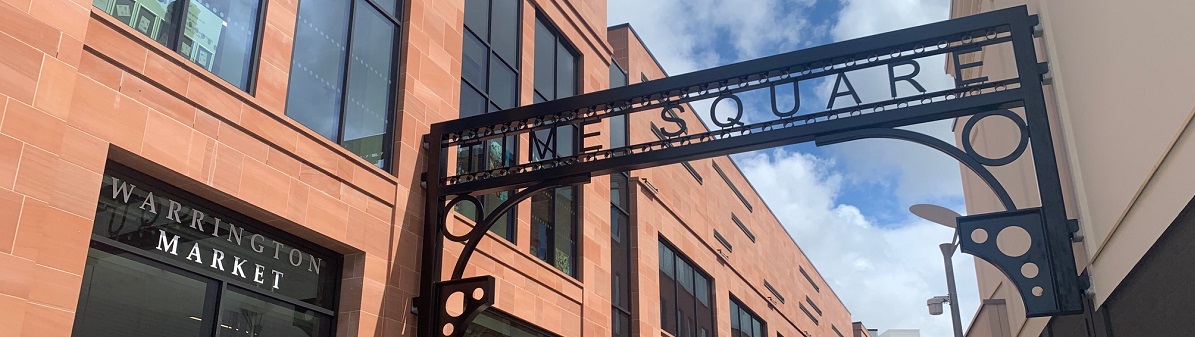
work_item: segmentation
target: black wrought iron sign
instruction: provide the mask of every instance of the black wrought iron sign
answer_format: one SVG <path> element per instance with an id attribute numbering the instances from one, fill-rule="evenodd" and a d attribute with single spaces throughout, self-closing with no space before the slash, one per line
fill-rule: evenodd
<path id="1" fill-rule="evenodd" d="M 492 302 L 493 278 L 462 279 L 465 266 L 485 232 L 512 206 L 541 190 L 588 183 L 589 177 L 810 141 L 823 145 L 867 138 L 888 138 L 924 144 L 955 158 L 987 183 L 1007 211 L 959 218 L 962 250 L 996 264 L 1018 287 L 1030 317 L 1082 313 L 1081 296 L 1070 243 L 1072 231 L 1068 226 L 1042 90 L 1042 75 L 1049 69 L 1035 57 L 1034 30 L 1038 20 L 1022 6 L 851 40 L 632 85 L 432 125 L 427 139 L 426 208 L 420 311 L 420 335 L 460 336 L 471 319 Z M 974 150 L 968 137 L 963 137 L 963 148 L 899 127 L 969 115 L 963 131 L 969 134 L 978 121 L 988 118 L 1007 118 L 1021 130 L 1016 149 L 1006 156 L 991 159 Z M 659 122 L 662 139 L 618 148 L 604 148 L 592 140 L 603 121 L 617 115 L 650 114 Z M 1039 185 L 1040 207 L 1018 207 L 987 167 L 1007 165 L 1027 152 L 1031 153 Z M 945 56 L 954 70 L 954 87 L 944 89 L 927 88 L 917 79 L 922 70 L 919 59 Z M 1005 53 L 1015 62 L 1016 75 L 1007 78 L 969 77 L 970 70 L 984 66 L 972 56 L 980 52 Z M 886 72 L 886 100 L 867 101 L 857 88 L 853 74 L 871 69 Z M 472 203 L 479 212 L 476 225 L 464 235 L 449 233 L 444 225 L 453 205 Z M 771 119 L 763 121 L 747 120 L 745 99 L 751 91 L 768 92 Z M 456 152 L 479 143 L 498 165 L 453 165 Z M 1008 231 L 1029 233 L 1031 245 L 1027 251 L 1002 251 L 994 242 Z M 834 83 L 826 102 L 801 102 L 800 88 L 816 81 Z M 465 245 L 447 280 L 442 279 L 444 239 Z M 461 315 L 451 316 L 444 309 L 449 290 L 473 296 Z M 695 133 L 679 115 L 684 113 L 707 114 L 716 129 Z M 525 156 L 491 153 L 490 147 L 500 148 L 518 138 L 531 140 Z M 477 195 L 512 190 L 508 199 L 494 207 L 482 207 Z M 687 111 L 685 103 L 711 99 L 710 111 Z"/>

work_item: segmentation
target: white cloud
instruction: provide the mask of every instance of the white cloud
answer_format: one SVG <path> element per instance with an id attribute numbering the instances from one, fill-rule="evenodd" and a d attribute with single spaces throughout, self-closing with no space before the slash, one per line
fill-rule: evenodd
<path id="1" fill-rule="evenodd" d="M 815 156 L 774 149 L 735 157 L 737 161 L 778 218 L 785 219 L 783 224 L 852 313 L 854 320 L 861 320 L 869 327 L 883 330 L 891 328 L 920 328 L 925 336 L 949 336 L 951 324 L 949 315 L 937 316 L 928 315 L 924 300 L 946 293 L 943 262 L 938 244 L 951 241 L 951 229 L 921 220 L 913 221 L 893 229 L 881 228 L 861 214 L 858 208 L 836 202 L 843 179 L 841 173 L 834 172 L 832 162 Z M 966 322 L 978 304 L 973 258 L 957 252 L 954 261 L 962 305 L 960 310 Z"/>
<path id="2" fill-rule="evenodd" d="M 740 1 L 706 0 L 612 0 L 607 3 L 609 8 L 608 23 L 615 24 L 629 22 L 670 74 L 674 75 L 698 70 L 725 63 L 764 56 L 765 51 L 778 48 L 782 50 L 794 50 L 807 45 L 819 32 L 809 28 L 810 24 L 801 14 L 802 10 L 813 5 L 816 0 L 762 0 Z M 714 50 L 716 42 L 728 43 L 734 50 Z M 820 33 L 825 34 L 824 27 Z"/>
<path id="3" fill-rule="evenodd" d="M 830 146 L 826 149 L 848 170 L 849 179 L 885 183 L 893 174 L 897 197 L 901 205 L 960 197 L 962 192 L 959 166 L 954 160 L 936 151 L 923 146 L 892 140 L 864 140 Z M 950 2 L 941 0 L 844 0 L 843 7 L 831 32 L 833 39 L 839 41 L 871 35 L 947 19 Z M 890 98 L 890 90 L 885 66 L 850 73 L 851 80 L 864 102 L 873 102 Z M 920 74 L 916 78 L 929 92 L 953 87 L 953 80 L 944 73 L 944 56 L 917 59 L 920 64 Z M 913 126 L 907 128 L 953 143 L 951 121 L 947 120 Z M 817 94 L 821 102 L 827 102 L 834 82 L 828 81 L 822 84 Z M 913 88 L 901 82 L 897 88 L 899 96 L 913 94 Z M 908 68 L 897 68 L 902 71 Z"/>
<path id="4" fill-rule="evenodd" d="M 856 207 L 842 202 L 843 186 L 862 182 L 893 186 L 902 208 L 913 202 L 957 200 L 961 193 L 958 164 L 946 156 L 922 146 L 893 141 L 858 141 L 831 146 L 821 157 L 778 149 L 735 155 L 735 159 L 769 205 L 854 315 L 853 319 L 877 329 L 902 328 L 922 329 L 924 336 L 950 336 L 950 316 L 928 316 L 924 300 L 946 293 L 941 254 L 937 244 L 950 241 L 951 230 L 920 220 L 897 224 L 877 224 Z M 810 46 L 808 41 L 828 39 L 838 41 L 946 19 L 950 3 L 945 0 L 841 0 L 842 9 L 828 25 L 804 16 L 815 0 L 780 1 L 660 0 L 610 0 L 609 23 L 630 22 L 656 56 L 672 75 Z M 954 259 L 965 322 L 979 305 L 972 257 L 959 252 Z M 852 81 L 864 100 L 874 101 L 888 98 L 887 72 L 883 69 L 850 74 Z M 921 75 L 917 78 L 929 91 L 952 86 L 949 78 L 942 74 L 942 57 L 921 59 Z M 813 93 L 802 93 L 802 106 L 824 106 L 832 82 L 812 84 Z M 947 121 L 909 127 L 939 138 L 953 140 Z M 696 105 L 707 121 L 708 105 Z M 895 209 L 892 214 L 906 214 L 905 209 Z M 717 51 L 719 41 L 730 45 Z M 962 205 L 945 205 L 960 210 Z"/>

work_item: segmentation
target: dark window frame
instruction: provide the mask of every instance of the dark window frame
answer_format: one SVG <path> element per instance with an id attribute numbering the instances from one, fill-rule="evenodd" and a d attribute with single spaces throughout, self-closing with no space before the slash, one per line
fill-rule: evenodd
<path id="1" fill-rule="evenodd" d="M 405 0 L 396 1 L 394 13 L 386 10 L 374 0 L 362 0 L 370 6 L 367 10 L 372 9 L 395 25 L 395 30 L 392 42 L 390 76 L 392 83 L 388 90 L 391 94 L 387 98 L 385 125 L 382 142 L 382 157 L 383 164 L 379 168 L 388 172 L 393 168 L 393 156 L 394 148 L 393 143 L 397 114 L 399 74 L 403 65 L 401 61 L 404 28 L 403 23 L 403 18 L 408 12 Z M 358 13 L 358 1 L 350 0 L 347 35 L 345 41 L 345 62 L 342 66 L 343 72 L 340 80 L 341 88 L 341 100 L 339 109 L 334 112 L 338 117 L 337 133 L 335 138 L 330 140 L 343 147 L 345 140 L 345 128 L 348 104 L 349 86 L 351 79 L 351 58 L 353 54 L 354 29 L 356 25 L 356 17 Z M 292 45 L 291 56 L 293 73 L 294 61 L 294 49 L 298 44 L 296 40 Z M 288 98 L 282 113 L 287 114 L 290 103 Z M 296 18 L 296 31 L 301 23 Z M 302 7 L 302 2 L 311 0 L 300 0 L 297 5 Z M 287 97 L 291 94 L 288 81 Z"/>
<path id="2" fill-rule="evenodd" d="M 494 30 L 494 0 L 485 0 L 487 21 L 486 36 L 474 31 L 466 22 L 462 23 L 463 42 L 471 36 L 481 43 L 485 50 L 485 69 L 481 84 L 472 83 L 462 70 L 460 81 L 462 86 L 460 96 L 464 97 L 464 90 L 472 90 L 480 95 L 484 101 L 485 109 L 482 114 L 500 110 L 499 106 L 492 98 L 492 93 L 488 90 L 491 77 L 490 61 L 495 58 L 512 71 L 515 79 L 515 87 L 511 89 L 515 94 L 514 106 L 507 109 L 522 105 L 521 88 L 521 78 L 522 72 L 521 63 L 523 55 L 520 53 L 523 43 L 522 35 L 523 1 L 516 1 L 515 33 L 515 60 L 507 60 L 496 51 L 491 40 Z M 476 167 L 485 170 L 506 167 L 516 164 L 520 146 L 518 138 L 505 137 L 497 139 L 458 145 L 458 173 L 472 172 Z M 517 244 L 518 220 L 516 207 L 512 207 L 505 215 L 507 229 L 505 233 L 492 232 L 512 243 Z M 504 160 L 500 167 L 492 167 L 484 157 L 488 155 L 488 145 L 499 142 L 502 154 L 513 153 L 509 161 Z M 466 214 L 458 208 L 457 212 L 469 220 L 477 221 L 479 216 Z M 508 197 L 516 191 L 503 191 L 489 195 L 498 196 L 505 193 Z M 481 151 L 481 163 L 474 163 L 473 159 L 478 155 L 474 151 Z M 486 197 L 480 197 L 482 211 L 487 207 Z M 459 161 L 463 154 L 469 161 L 463 165 Z M 469 10 L 469 2 L 465 2 L 465 11 Z M 462 54 L 466 53 L 462 47 Z M 464 63 L 462 55 L 462 69 Z"/>
<path id="3" fill-rule="evenodd" d="M 538 9 L 535 15 L 536 30 L 535 35 L 539 35 L 538 27 L 542 25 L 552 37 L 553 55 L 551 62 L 552 74 L 552 90 L 551 97 L 537 89 L 533 73 L 532 88 L 533 100 L 547 101 L 575 95 L 583 91 L 582 84 L 583 55 L 579 51 L 564 35 L 561 29 Z M 532 255 L 552 266 L 556 269 L 574 278 L 581 278 L 582 264 L 578 263 L 582 254 L 580 236 L 581 226 L 584 210 L 580 207 L 584 204 L 581 199 L 583 195 L 576 186 L 562 187 L 538 193 L 532 197 L 532 217 L 536 214 L 534 198 L 545 194 L 551 208 L 549 212 L 554 217 L 548 222 L 550 235 L 547 236 L 546 249 L 549 255 L 557 249 L 558 245 L 556 238 L 556 214 L 560 212 L 557 208 L 557 191 L 563 189 L 571 190 L 573 214 L 571 218 L 569 266 L 567 271 L 561 269 L 551 260 L 552 256 L 539 256 L 538 252 L 532 250 Z M 527 158 L 529 162 L 548 160 L 561 156 L 560 140 L 563 136 L 557 131 L 563 128 L 572 128 L 571 149 L 566 155 L 580 153 L 581 128 L 577 125 L 570 125 L 548 129 L 549 139 L 541 143 L 536 133 L 530 133 Z M 559 92 L 561 75 L 559 62 L 561 49 L 570 54 L 573 60 L 572 87 L 574 92 L 563 95 Z M 536 158 L 537 144 L 544 144 L 544 149 L 550 151 L 550 156 Z M 537 240 L 536 233 L 536 221 L 531 219 L 532 240 Z M 533 62 L 535 68 L 540 70 L 544 60 L 536 58 Z M 536 40 L 536 44 L 543 42 Z"/>
<path id="4" fill-rule="evenodd" d="M 732 294 L 730 297 L 730 313 L 732 321 L 736 318 L 742 318 L 741 314 L 745 313 L 752 319 L 760 325 L 760 336 L 751 336 L 750 331 L 743 331 L 741 327 L 742 323 L 740 319 L 740 334 L 736 336 L 733 324 L 731 328 L 731 337 L 767 337 L 767 322 L 764 320 L 751 309 L 743 304 L 737 297 Z M 736 308 L 738 312 L 734 312 Z"/>
<path id="5" fill-rule="evenodd" d="M 611 302 L 612 306 L 611 323 L 611 333 L 613 337 L 628 337 L 635 331 L 630 326 L 634 316 L 631 303 L 621 303 L 624 296 L 630 298 L 632 279 L 635 268 L 631 265 L 633 261 L 630 245 L 633 234 L 630 213 L 630 180 L 629 172 L 617 172 L 610 175 L 611 179 L 611 277 Z M 610 88 L 625 86 L 627 74 L 615 60 L 611 60 Z M 615 146 L 615 134 L 621 134 L 623 141 L 629 143 L 630 127 L 628 120 L 628 115 L 622 115 L 623 121 L 621 130 L 616 130 L 613 123 L 610 124 L 611 141 L 611 148 Z M 621 269 L 618 262 L 626 263 L 626 275 L 620 275 Z M 616 82 L 615 71 L 623 77 L 621 83 Z M 625 220 L 618 224 L 614 223 L 615 216 Z M 619 254 L 625 254 L 626 261 L 619 261 Z M 615 189 L 615 179 L 622 184 L 619 189 Z M 624 329 L 627 333 L 622 335 Z"/>
<path id="6" fill-rule="evenodd" d="M 523 42 L 521 38 L 523 32 L 521 23 L 522 19 L 523 1 L 517 1 L 516 14 L 516 31 L 515 60 L 507 60 L 494 49 L 493 42 L 489 40 L 493 34 L 494 0 L 487 0 L 487 14 L 489 26 L 487 28 L 488 36 L 484 38 L 470 28 L 466 24 L 462 24 L 463 34 L 469 34 L 482 43 L 486 50 L 487 62 L 484 78 L 485 83 L 480 85 L 472 83 L 469 79 L 462 74 L 461 82 L 482 95 L 486 102 L 486 113 L 495 108 L 502 110 L 491 97 L 492 94 L 488 90 L 491 72 L 488 63 L 495 56 L 502 63 L 513 71 L 515 78 L 515 88 L 512 89 L 515 94 L 515 106 L 504 108 L 505 109 L 521 106 L 521 78 L 522 70 L 520 66 L 523 55 L 520 53 Z"/>
<path id="7" fill-rule="evenodd" d="M 709 309 L 708 331 L 717 331 L 716 312 L 717 308 L 715 286 L 716 282 L 712 276 L 663 237 L 658 237 L 658 248 L 667 250 L 673 258 L 671 275 L 663 270 L 658 271 L 665 277 L 669 277 L 667 282 L 662 277 L 660 281 L 661 303 L 661 319 L 660 323 L 663 330 L 668 332 L 675 336 L 680 336 L 679 331 L 683 322 L 677 319 L 672 327 L 665 326 L 669 314 L 674 318 L 680 318 L 676 314 L 678 310 L 665 310 L 668 303 L 673 303 L 674 308 L 679 305 L 682 294 L 686 292 L 679 283 L 680 273 L 680 263 L 682 262 L 690 268 L 693 276 L 694 316 L 698 315 L 697 306 L 702 305 L 696 297 L 696 287 L 698 276 L 706 280 L 706 305 Z M 688 336 L 699 335 L 698 331 L 706 329 L 700 325 L 700 318 L 695 318 L 692 322 L 694 330 Z M 664 287 L 668 281 L 672 282 L 673 295 L 666 296 Z M 667 300 L 671 298 L 671 302 Z"/>
<path id="8" fill-rule="evenodd" d="M 845 337 L 837 328 L 836 326 L 832 325 L 831 324 L 831 328 L 834 333 L 839 337 Z"/>
<path id="9" fill-rule="evenodd" d="M 713 163 L 713 167 L 717 173 L 726 183 L 741 202 L 745 205 L 749 212 L 753 212 L 753 207 L 750 203 L 738 188 L 732 183 L 730 179 L 726 174 L 716 162 L 711 162 Z"/>

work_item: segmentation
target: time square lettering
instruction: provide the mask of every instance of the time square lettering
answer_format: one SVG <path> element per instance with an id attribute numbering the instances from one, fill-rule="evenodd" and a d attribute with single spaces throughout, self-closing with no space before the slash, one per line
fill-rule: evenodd
<path id="1" fill-rule="evenodd" d="M 780 118 L 789 118 L 797 114 L 801 106 L 801 95 L 799 91 L 800 81 L 793 80 L 788 82 L 777 82 L 768 87 L 773 115 Z M 725 94 L 714 99 L 710 105 L 709 120 L 721 128 L 730 128 L 743 125 L 744 107 L 742 100 L 735 94 Z M 915 59 L 910 59 L 891 62 L 880 66 L 886 66 L 891 99 L 902 97 L 898 92 L 898 84 L 903 82 L 922 94 L 928 92 L 917 80 L 921 67 Z M 961 55 L 982 51 L 980 45 L 961 49 L 951 53 L 956 88 L 962 88 L 989 81 L 987 76 L 965 78 L 963 70 L 982 66 L 982 61 L 963 63 Z M 687 134 L 687 122 L 677 115 L 685 111 L 684 105 L 677 103 L 666 105 L 660 112 L 660 118 L 666 123 L 674 124 L 659 127 L 663 138 L 671 138 Z M 825 109 L 833 109 L 837 100 L 845 97 L 851 99 L 855 105 L 862 105 L 863 101 L 848 77 L 848 71 L 837 71 L 825 76 L 835 76 L 834 84 Z M 777 94 L 777 85 L 790 82 L 793 91 L 792 96 L 794 106 L 786 111 L 781 111 L 779 102 L 780 98 Z M 734 116 L 718 116 L 718 105 L 726 101 L 735 108 Z M 538 152 L 541 146 L 538 139 L 533 139 L 533 144 Z M 959 95 L 966 95 L 965 91 Z"/>
<path id="2" fill-rule="evenodd" d="M 244 228 L 209 215 L 197 209 L 191 208 L 189 227 L 201 233 L 217 237 L 225 236 L 227 242 L 241 246 L 247 244 L 250 249 L 267 257 L 286 262 L 297 268 L 301 268 L 306 257 L 307 270 L 318 275 L 321 270 L 323 259 L 259 234 L 244 235 Z M 284 273 L 254 262 L 251 269 L 246 266 L 250 259 L 228 254 L 219 249 L 210 247 L 205 251 L 197 240 L 188 250 L 184 247 L 185 259 L 238 277 L 262 285 L 268 283 L 274 289 L 280 289 Z M 158 215 L 157 202 L 164 199 L 168 205 L 166 219 L 174 221 L 178 224 L 184 224 L 180 213 L 184 206 L 176 201 L 157 196 L 151 191 L 147 191 L 146 197 L 141 202 L 138 208 Z M 179 236 L 160 229 L 156 249 L 168 254 L 179 256 Z M 111 198 L 129 204 L 136 186 L 112 176 L 112 182 Z M 227 225 L 227 229 L 222 232 L 221 224 Z M 204 255 L 207 255 L 208 264 L 204 262 Z M 210 219 L 212 223 L 205 223 L 204 219 Z M 205 225 L 212 225 L 208 229 Z"/>

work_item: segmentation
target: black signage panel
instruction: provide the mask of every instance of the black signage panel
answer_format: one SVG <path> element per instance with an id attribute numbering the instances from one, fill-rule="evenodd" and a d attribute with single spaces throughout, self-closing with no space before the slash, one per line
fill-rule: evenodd
<path id="1" fill-rule="evenodd" d="M 126 244 L 145 253 L 210 272 L 241 286 L 278 294 L 330 309 L 334 308 L 336 286 L 340 271 L 340 258 L 242 215 L 155 181 L 118 171 L 109 171 L 104 177 L 92 235 Z"/>

